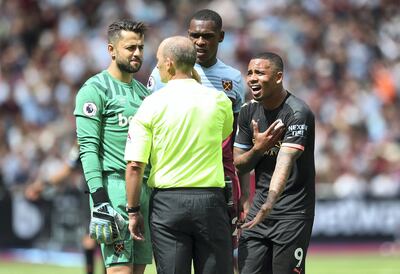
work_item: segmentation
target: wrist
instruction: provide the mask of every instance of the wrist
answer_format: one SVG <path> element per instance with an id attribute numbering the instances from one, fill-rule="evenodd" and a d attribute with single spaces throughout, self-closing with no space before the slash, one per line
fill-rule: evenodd
<path id="1" fill-rule="evenodd" d="M 262 157 L 264 155 L 265 151 L 261 148 L 259 148 L 255 146 L 253 146 L 252 151 L 253 149 L 253 154 L 258 157 Z"/>
<path id="2" fill-rule="evenodd" d="M 103 203 L 108 203 L 109 201 L 107 193 L 103 187 L 99 187 L 95 192 L 91 193 L 92 201 L 93 199 L 94 206 L 96 206 Z"/>
<path id="3" fill-rule="evenodd" d="M 132 214 L 139 213 L 140 211 L 140 205 L 135 206 L 133 207 L 129 207 L 127 204 L 126 209 L 126 210 L 128 214 Z"/>

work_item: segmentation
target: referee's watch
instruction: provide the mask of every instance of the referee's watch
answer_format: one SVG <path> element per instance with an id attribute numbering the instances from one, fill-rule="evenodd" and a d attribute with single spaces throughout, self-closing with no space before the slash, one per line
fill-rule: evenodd
<path id="1" fill-rule="evenodd" d="M 140 205 L 139 205 L 135 207 L 128 207 L 128 204 L 126 207 L 126 210 L 128 214 L 133 213 L 138 213 L 140 210 Z"/>

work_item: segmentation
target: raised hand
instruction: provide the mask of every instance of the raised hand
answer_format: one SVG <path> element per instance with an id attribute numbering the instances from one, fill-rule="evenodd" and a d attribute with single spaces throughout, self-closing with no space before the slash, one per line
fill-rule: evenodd
<path id="1" fill-rule="evenodd" d="M 278 119 L 271 124 L 265 132 L 260 133 L 259 130 L 258 124 L 256 121 L 252 120 L 253 133 L 253 140 L 254 144 L 253 148 L 258 152 L 263 154 L 265 153 L 273 147 L 278 142 L 282 135 L 285 130 L 285 128 L 283 122 L 279 119 Z"/>

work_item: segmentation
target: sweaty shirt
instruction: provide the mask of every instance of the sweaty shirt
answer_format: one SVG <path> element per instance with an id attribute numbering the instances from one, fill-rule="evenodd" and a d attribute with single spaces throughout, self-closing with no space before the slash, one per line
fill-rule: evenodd
<path id="1" fill-rule="evenodd" d="M 286 146 L 296 148 L 303 151 L 301 155 L 295 162 L 291 171 L 285 188 L 267 219 L 304 219 L 313 218 L 315 205 L 315 174 L 314 151 L 315 127 L 314 115 L 309 108 L 304 102 L 288 92 L 288 94 L 283 103 L 276 109 L 269 111 L 265 109 L 261 104 L 253 100 L 245 104 L 240 111 L 238 122 L 238 130 L 235 141 L 234 146 L 246 150 L 250 150 L 253 145 L 253 131 L 251 121 L 258 121 L 259 131 L 263 132 L 276 120 L 281 118 L 286 128 L 284 135 L 277 145 L 264 154 L 263 158 L 258 163 L 255 168 L 256 186 L 256 192 L 254 197 L 254 201 L 249 213 L 250 218 L 254 218 L 257 213 L 266 199 L 268 194 L 270 183 L 276 164 L 276 160 L 280 147 Z"/>
<path id="2" fill-rule="evenodd" d="M 149 92 L 141 83 L 133 79 L 131 83 L 124 83 L 114 78 L 105 70 L 100 73 L 95 75 L 86 81 L 79 91 L 76 97 L 76 103 L 74 114 L 76 117 L 77 137 L 80 148 L 80 156 L 85 177 L 91 193 L 102 186 L 102 172 L 111 172 L 124 173 L 126 166 L 124 159 L 124 152 L 129 124 L 129 122 L 136 113 L 140 105 Z"/>

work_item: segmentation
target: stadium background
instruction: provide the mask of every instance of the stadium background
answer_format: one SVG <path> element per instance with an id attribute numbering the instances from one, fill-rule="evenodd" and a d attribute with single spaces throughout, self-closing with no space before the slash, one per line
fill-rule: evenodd
<path id="1" fill-rule="evenodd" d="M 316 116 L 316 131 L 317 211 L 310 254 L 339 252 L 354 253 L 374 252 L 378 254 L 399 256 L 400 246 L 400 8 L 398 1 L 370 0 L 280 0 L 270 1 L 248 0 L 183 1 L 118 0 L 114 1 L 92 0 L 0 0 L 0 251 L 0 262 L 5 263 L 17 260 L 28 262 L 45 262 L 66 265 L 75 265 L 81 263 L 79 252 L 80 236 L 83 232 L 78 215 L 82 213 L 79 197 L 82 192 L 80 172 L 74 173 L 62 187 L 49 189 L 39 201 L 33 203 L 25 200 L 23 194 L 24 186 L 39 176 L 45 178 L 58 170 L 67 156 L 75 136 L 74 118 L 72 113 L 76 91 L 88 77 L 107 67 L 109 59 L 106 49 L 106 28 L 114 19 L 126 17 L 147 22 L 150 27 L 145 38 L 145 55 L 142 70 L 135 76 L 145 84 L 155 63 L 155 52 L 161 40 L 167 36 L 179 34 L 186 35 L 186 19 L 193 11 L 206 7 L 218 11 L 222 16 L 226 33 L 218 55 L 224 62 L 237 68 L 245 75 L 247 63 L 253 53 L 268 50 L 281 54 L 285 61 L 285 84 L 288 89 L 303 99 L 310 105 Z M 0 274 L 3 270 L 9 266 L 0 264 Z M 400 273 L 390 267 L 387 273 Z"/>

